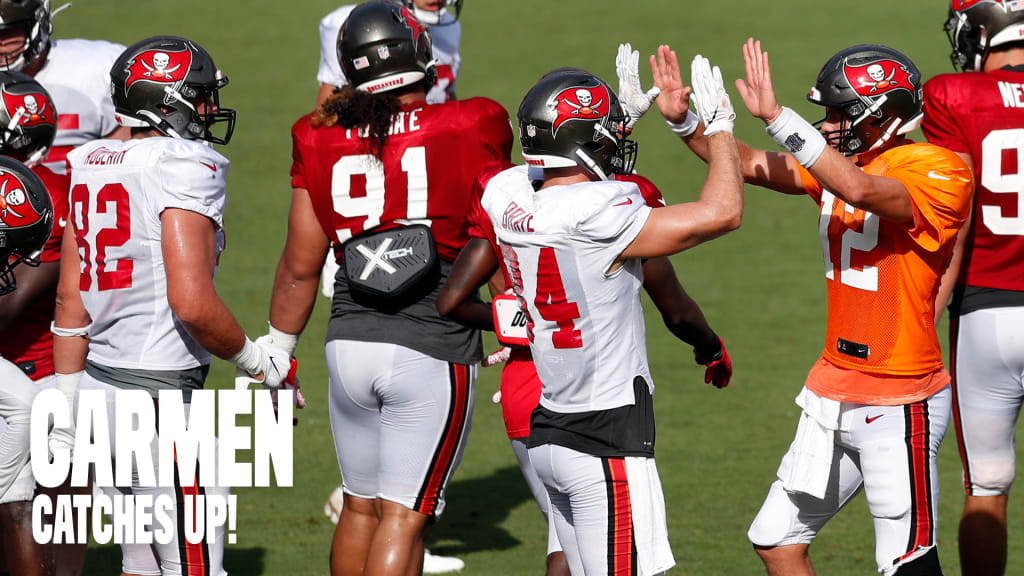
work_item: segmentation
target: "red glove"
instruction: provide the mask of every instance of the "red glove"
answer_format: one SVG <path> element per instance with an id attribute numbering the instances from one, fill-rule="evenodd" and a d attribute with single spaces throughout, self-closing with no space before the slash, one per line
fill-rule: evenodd
<path id="1" fill-rule="evenodd" d="M 281 389 L 289 390 L 293 390 L 293 405 L 298 409 L 303 409 L 306 405 L 306 401 L 300 387 L 297 375 L 297 359 L 293 357 L 290 362 L 290 369 L 285 380 L 283 381 Z M 278 400 L 278 390 L 271 391 L 275 415 L 277 415 Z M 298 425 L 298 420 L 297 416 L 293 416 L 293 425 Z"/>
<path id="2" fill-rule="evenodd" d="M 732 365 L 731 358 L 721 338 L 718 339 L 721 345 L 720 351 L 709 359 L 702 359 L 699 354 L 695 351 L 695 358 L 698 363 L 707 366 L 704 379 L 705 383 L 710 383 L 718 389 L 725 388 L 729 384 L 732 374 Z"/>

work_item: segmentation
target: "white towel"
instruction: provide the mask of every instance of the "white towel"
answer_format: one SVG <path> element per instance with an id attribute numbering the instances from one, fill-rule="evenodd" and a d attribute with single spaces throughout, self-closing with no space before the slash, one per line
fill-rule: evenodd
<path id="1" fill-rule="evenodd" d="M 626 457 L 625 461 L 630 495 L 630 500 L 637 553 L 638 571 L 641 576 L 651 576 L 663 573 L 674 566 L 675 562 L 668 539 L 666 512 L 662 488 L 654 458 L 636 457 Z"/>
<path id="2" fill-rule="evenodd" d="M 805 493 L 820 499 L 825 497 L 832 464 L 835 432 L 838 428 L 840 402 L 819 396 L 804 387 L 794 402 L 803 409 L 795 438 L 789 450 L 783 459 L 777 472 L 778 477 L 787 491 Z"/>

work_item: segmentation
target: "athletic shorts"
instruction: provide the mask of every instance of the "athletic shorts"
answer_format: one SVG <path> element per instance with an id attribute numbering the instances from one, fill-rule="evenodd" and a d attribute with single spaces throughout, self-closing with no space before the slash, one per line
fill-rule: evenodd
<path id="1" fill-rule="evenodd" d="M 138 472 L 133 461 L 133 486 L 100 486 L 103 492 L 111 496 L 118 494 L 150 495 L 154 501 L 161 495 L 169 495 L 176 504 L 172 513 L 177 520 L 177 528 L 170 542 L 166 544 L 133 544 L 121 544 L 122 554 L 122 573 L 146 576 L 189 576 L 196 574 L 215 576 L 227 576 L 223 562 L 226 525 L 218 526 L 214 544 L 207 539 L 197 544 L 188 543 L 184 534 L 185 512 L 183 506 L 185 496 L 214 495 L 228 496 L 230 491 L 228 487 L 205 487 L 198 485 L 182 485 L 175 471 L 175 487 L 138 487 Z M 116 470 L 116 459 L 117 447 L 115 397 L 118 388 L 83 374 L 78 390 L 102 390 L 106 393 L 108 433 L 112 457 L 112 470 Z M 159 478 L 159 444 L 157 435 L 151 443 L 152 457 L 155 470 L 155 478 Z M 154 528 L 151 524 L 147 531 L 152 532 Z M 186 418 L 188 413 L 188 404 L 186 404 Z"/>
<path id="2" fill-rule="evenodd" d="M 40 387 L 27 376 L 14 364 L 0 357 L 0 440 L 0 504 L 29 501 L 34 497 L 35 483 L 29 460 L 30 454 L 30 424 L 32 403 Z"/>
<path id="3" fill-rule="evenodd" d="M 950 318 L 951 366 L 954 394 L 953 415 L 963 470 L 963 481 L 967 495 L 986 496 L 1008 494 L 1015 477 L 1015 430 L 1024 397 L 1024 307 L 977 309 L 965 315 Z"/>
<path id="4" fill-rule="evenodd" d="M 936 462 L 937 452 L 948 425 L 952 391 L 948 386 L 927 399 L 907 405 L 879 406 L 841 402 L 839 421 L 825 499 L 819 499 L 807 494 L 787 491 L 780 480 L 775 480 L 747 536 L 754 545 L 769 547 L 810 543 L 826 523 L 863 488 L 874 522 L 877 568 L 883 574 L 892 574 L 901 565 L 919 557 L 935 546 L 939 487 Z M 783 468 L 795 459 L 793 445 L 783 460 Z M 785 477 L 785 470 L 779 469 L 779 478 Z"/>
<path id="5" fill-rule="evenodd" d="M 501 406 L 507 435 L 510 439 L 525 438 L 530 435 L 530 417 L 540 401 L 542 385 L 529 350 L 513 349 L 510 357 L 503 367 L 501 377 Z"/>
<path id="6" fill-rule="evenodd" d="M 663 492 L 654 459 L 642 457 L 604 458 L 590 455 L 554 444 L 545 444 L 529 449 L 530 460 L 547 489 L 551 505 L 551 515 L 558 538 L 572 573 L 590 576 L 650 576 L 664 572 L 675 564 L 669 545 Z"/>
<path id="7" fill-rule="evenodd" d="M 325 345 L 330 379 L 329 395 L 331 424 L 345 492 L 359 498 L 389 500 L 431 517 L 438 517 L 443 513 L 445 489 L 460 461 L 470 429 L 477 367 L 443 361 L 405 347 L 388 343 L 333 340 Z"/>

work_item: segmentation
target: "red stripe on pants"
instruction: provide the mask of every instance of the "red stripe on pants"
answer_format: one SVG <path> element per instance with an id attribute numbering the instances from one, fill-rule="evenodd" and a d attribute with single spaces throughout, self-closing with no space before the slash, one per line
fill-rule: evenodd
<path id="1" fill-rule="evenodd" d="M 628 481 L 625 460 L 610 458 L 606 460 L 609 486 L 609 516 L 609 545 L 610 559 L 609 574 L 630 576 L 633 572 L 635 563 L 634 558 L 632 515 Z"/>
<path id="2" fill-rule="evenodd" d="M 470 380 L 468 365 L 450 364 L 451 384 L 451 404 L 445 428 L 431 464 L 428 475 L 415 507 L 416 511 L 431 516 L 435 513 L 441 493 L 459 447 L 467 416 Z"/>

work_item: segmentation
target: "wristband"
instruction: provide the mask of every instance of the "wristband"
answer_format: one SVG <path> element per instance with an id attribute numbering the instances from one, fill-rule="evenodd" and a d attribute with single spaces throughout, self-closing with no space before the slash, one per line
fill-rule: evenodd
<path id="1" fill-rule="evenodd" d="M 801 166 L 809 168 L 819 159 L 828 143 L 817 129 L 795 112 L 787 107 L 783 107 L 782 112 L 774 122 L 766 127 L 766 132 L 782 147 L 792 154 Z"/>
<path id="2" fill-rule="evenodd" d="M 707 365 L 721 358 L 723 354 L 724 346 L 720 337 L 712 331 L 714 350 L 711 354 L 705 354 L 695 349 L 695 357 L 698 363 L 702 365 Z M 708 350 L 704 350 L 703 352 L 708 352 Z"/>
<path id="3" fill-rule="evenodd" d="M 229 361 L 248 374 L 254 376 L 262 372 L 263 361 L 261 351 L 246 335 L 244 344 L 240 351 L 230 358 Z"/>
<path id="4" fill-rule="evenodd" d="M 270 336 L 273 344 L 288 353 L 289 357 L 293 357 L 297 344 L 299 338 L 299 334 L 291 334 L 285 333 L 277 329 L 268 322 Z"/>
<path id="5" fill-rule="evenodd" d="M 56 326 L 55 321 L 51 321 L 50 330 L 54 335 L 64 337 L 88 337 L 91 326 L 91 322 L 84 327 L 66 328 Z"/>
<path id="6" fill-rule="evenodd" d="M 55 373 L 56 387 L 66 398 L 70 406 L 74 408 L 74 401 L 79 382 L 86 370 L 81 370 L 76 372 L 68 374 L 59 373 Z M 74 421 L 74 414 L 72 414 L 72 421 Z"/>
<path id="7" fill-rule="evenodd" d="M 681 137 L 688 137 L 696 131 L 700 123 L 698 116 L 688 109 L 686 117 L 682 123 L 674 123 L 666 119 L 666 123 L 672 131 L 674 133 Z"/>

